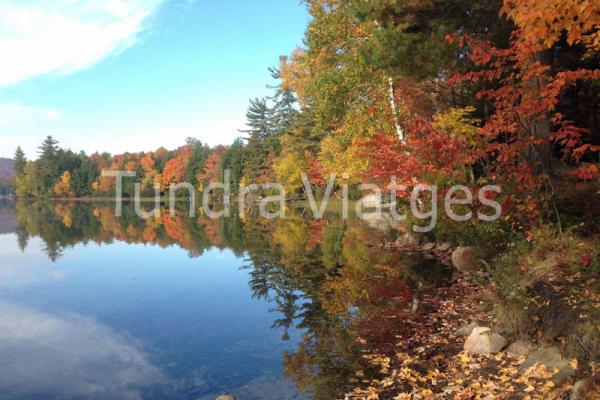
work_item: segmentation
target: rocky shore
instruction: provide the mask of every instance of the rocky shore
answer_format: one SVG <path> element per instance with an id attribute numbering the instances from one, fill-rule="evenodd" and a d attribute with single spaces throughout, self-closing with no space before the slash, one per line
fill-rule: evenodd
<path id="1" fill-rule="evenodd" d="M 573 400 L 600 399 L 600 369 L 598 364 L 600 352 L 600 300 L 597 278 L 574 271 L 569 264 L 561 261 L 560 242 L 554 250 L 549 242 L 543 250 L 532 244 L 532 252 L 514 260 L 514 281 L 506 282 L 508 278 L 500 276 L 508 271 L 496 271 L 484 259 L 483 252 L 473 247 L 454 246 L 449 243 L 416 236 L 403 229 L 391 228 L 399 231 L 398 239 L 381 245 L 390 251 L 418 252 L 455 269 L 453 281 L 446 287 L 419 300 L 422 308 L 429 310 L 410 322 L 412 332 L 408 339 L 397 340 L 395 354 L 370 354 L 367 350 L 365 356 L 381 371 L 381 379 L 361 382 L 345 399 L 526 399 L 569 399 Z M 582 242 L 573 244 L 580 247 L 587 245 Z"/>

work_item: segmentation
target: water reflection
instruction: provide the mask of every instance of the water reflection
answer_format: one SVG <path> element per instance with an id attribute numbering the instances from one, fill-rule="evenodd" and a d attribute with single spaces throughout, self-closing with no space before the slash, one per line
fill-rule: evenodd
<path id="1" fill-rule="evenodd" d="M 18 203 L 15 210 L 16 222 L 15 232 L 20 249 L 25 250 L 33 237 L 42 239 L 45 255 L 55 263 L 73 249 L 79 253 L 81 244 L 109 245 L 115 243 L 153 246 L 141 250 L 146 258 L 163 269 L 174 262 L 150 249 L 175 247 L 186 251 L 189 258 L 203 260 L 215 249 L 227 250 L 236 257 L 245 259 L 245 285 L 249 286 L 254 301 L 268 302 L 270 324 L 282 341 L 263 337 L 264 355 L 277 348 L 283 359 L 264 361 L 254 358 L 246 365 L 240 357 L 260 340 L 252 333 L 257 322 L 263 323 L 258 314 L 245 317 L 236 314 L 234 319 L 221 318 L 213 330 L 223 337 L 218 342 L 222 347 L 212 353 L 213 342 L 198 355 L 184 353 L 207 339 L 206 317 L 211 311 L 204 302 L 194 313 L 203 315 L 202 326 L 183 327 L 185 322 L 196 317 L 190 312 L 180 319 L 152 321 L 146 305 L 128 313 L 120 327 L 136 336 L 152 337 L 142 325 L 166 332 L 153 342 L 177 367 L 170 368 L 166 375 L 179 377 L 170 386 L 139 394 L 143 398 L 173 398 L 208 399 L 216 390 L 233 392 L 243 399 L 266 399 L 301 398 L 330 399 L 338 397 L 363 377 L 375 376 L 377 372 L 362 357 L 365 347 L 386 353 L 400 335 L 407 335 L 405 318 L 415 319 L 424 311 L 417 308 L 419 292 L 434 288 L 447 273 L 441 266 L 426 260 L 418 254 L 405 254 L 383 250 L 380 243 L 394 239 L 360 221 L 342 220 L 334 213 L 326 214 L 325 220 L 315 221 L 303 216 L 302 210 L 290 210 L 286 219 L 268 220 L 249 215 L 224 219 L 188 218 L 183 209 L 172 216 L 164 211 L 161 217 L 142 220 L 136 216 L 132 207 L 125 207 L 123 216 L 117 219 L 111 206 L 106 204 Z M 234 362 L 222 366 L 219 373 L 198 366 L 208 361 L 213 366 L 228 346 L 237 357 L 233 357 Z M 176 269 L 155 282 L 157 293 L 172 287 L 180 290 L 187 281 L 168 284 L 178 276 Z M 291 390 L 278 375 L 271 361 L 275 361 L 300 390 Z M 137 268 L 131 262 L 123 267 L 151 280 L 153 270 Z M 238 279 L 227 274 L 202 287 L 207 294 L 221 280 Z M 179 299 L 168 297 L 162 307 L 172 312 Z M 123 287 L 123 291 L 133 291 L 132 298 L 154 297 L 156 293 L 135 293 L 135 289 Z M 189 296 L 189 303 L 199 305 L 199 297 L 210 299 L 199 291 Z M 188 348 L 166 343 L 189 336 Z M 53 291 L 45 294 L 45 301 L 61 297 Z M 115 291 L 117 298 L 106 300 L 116 304 L 122 291 Z M 86 293 L 78 293 L 78 302 L 85 302 Z M 251 300 L 249 296 L 234 307 L 239 308 Z M 211 306 L 221 316 L 220 304 L 215 303 Z M 215 293 L 211 299 L 222 299 L 222 293 Z M 134 299 L 120 300 L 129 307 Z M 229 338 L 232 331 L 240 331 L 241 335 Z M 104 274 L 121 274 L 112 270 L 107 269 Z M 98 293 L 88 300 L 98 302 Z M 227 373 L 237 363 L 236 373 Z M 213 259 L 216 269 L 221 261 Z M 125 257 L 123 252 L 115 260 Z"/>
<path id="2" fill-rule="evenodd" d="M 0 371 L 0 385 L 3 399 L 42 398 L 76 398 L 87 397 L 97 399 L 111 398 L 136 399 L 141 397 L 142 388 L 161 382 L 165 379 L 161 372 L 149 361 L 147 356 L 133 339 L 117 334 L 111 329 L 91 319 L 73 315 L 60 316 L 48 314 L 0 301 Z"/>

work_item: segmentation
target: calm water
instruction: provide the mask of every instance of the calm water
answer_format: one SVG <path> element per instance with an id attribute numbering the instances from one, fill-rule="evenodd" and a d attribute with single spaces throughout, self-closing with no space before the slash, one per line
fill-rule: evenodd
<path id="1" fill-rule="evenodd" d="M 381 272 L 368 272 L 383 260 L 375 245 L 383 237 L 369 226 L 339 221 L 332 215 L 325 221 L 310 221 L 297 212 L 279 222 L 237 217 L 219 220 L 189 219 L 185 213 L 142 221 L 127 207 L 123 218 L 115 218 L 112 206 L 105 204 L 2 204 L 0 208 L 0 387 L 1 399 L 213 399 L 226 392 L 242 399 L 327 399 L 340 394 L 347 387 L 355 370 L 364 369 L 356 343 L 357 336 L 372 338 L 398 333 L 402 326 L 377 326 L 377 314 L 404 309 L 409 302 L 414 275 L 407 266 L 401 276 L 390 276 L 378 283 Z M 350 288 L 368 283 L 366 290 L 385 291 L 385 295 L 398 300 L 392 304 L 387 300 L 378 305 L 377 296 L 370 296 L 369 304 L 361 304 L 360 298 L 345 298 Z M 345 265 L 356 265 L 364 276 L 343 278 Z M 378 330 L 363 330 L 374 325 Z"/>

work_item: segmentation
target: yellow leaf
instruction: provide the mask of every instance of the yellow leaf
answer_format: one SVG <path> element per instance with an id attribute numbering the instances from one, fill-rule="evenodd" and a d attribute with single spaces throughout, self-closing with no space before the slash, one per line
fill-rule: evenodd
<path id="1" fill-rule="evenodd" d="M 472 362 L 471 361 L 470 357 L 464 354 L 460 354 L 459 358 L 462 363 L 466 364 L 470 362 Z"/>
<path id="2" fill-rule="evenodd" d="M 524 389 L 524 392 L 528 393 L 534 391 L 535 389 L 535 387 L 531 385 L 528 386 L 528 387 Z"/>
<path id="3" fill-rule="evenodd" d="M 576 359 L 572 359 L 569 364 L 570 364 L 571 368 L 575 370 L 578 369 L 578 360 Z"/>

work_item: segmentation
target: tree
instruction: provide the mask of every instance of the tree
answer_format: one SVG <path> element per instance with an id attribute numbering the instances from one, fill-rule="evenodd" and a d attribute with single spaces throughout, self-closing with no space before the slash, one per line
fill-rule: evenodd
<path id="1" fill-rule="evenodd" d="M 172 183 L 178 183 L 182 182 L 185 176 L 185 164 L 183 160 L 179 157 L 171 158 L 166 164 L 162 176 L 163 185 L 168 186 Z"/>
<path id="2" fill-rule="evenodd" d="M 220 181 L 223 177 L 223 156 L 227 149 L 225 146 L 217 146 L 209 155 L 203 167 L 203 171 L 198 178 L 198 180 L 203 187 L 208 184 L 216 183 Z"/>
<path id="3" fill-rule="evenodd" d="M 598 43 L 593 44 L 600 36 L 597 29 L 600 23 L 597 4 L 591 0 L 548 0 L 544 1 L 526 0 L 505 0 L 501 11 L 515 22 L 518 27 L 522 29 L 521 34 L 525 40 L 533 44 L 540 44 L 546 48 L 550 48 L 565 36 L 566 41 L 569 47 L 583 42 L 590 50 L 598 50 Z"/>
<path id="4" fill-rule="evenodd" d="M 284 86 L 281 83 L 275 86 L 267 86 L 271 89 L 275 89 L 275 94 L 270 98 L 274 104 L 272 111 L 273 128 L 276 130 L 278 135 L 285 133 L 293 122 L 298 114 L 298 110 L 294 107 L 297 101 L 292 90 L 289 86 Z M 282 77 L 280 70 L 277 68 L 269 68 L 269 71 L 273 79 L 280 81 Z M 280 62 L 285 62 L 285 57 L 282 57 Z"/>
<path id="5" fill-rule="evenodd" d="M 40 167 L 39 169 L 43 193 L 52 195 L 54 181 L 58 176 L 57 160 L 58 146 L 57 147 L 58 142 L 49 135 L 47 137 L 39 148 L 39 158 L 37 162 Z"/>
<path id="6" fill-rule="evenodd" d="M 307 1 L 312 18 L 305 37 L 306 48 L 294 51 L 291 58 L 281 60 L 280 68 L 283 86 L 293 89 L 297 96 L 302 111 L 309 110 L 314 123 L 312 131 L 324 137 L 319 156 L 325 176 L 335 172 L 340 182 L 344 173 L 349 173 L 353 183 L 359 180 L 362 173 L 368 170 L 368 160 L 356 158 L 360 143 L 382 130 L 397 135 L 398 115 L 403 111 L 391 106 L 388 77 L 381 69 L 364 61 L 358 50 L 372 37 L 376 25 L 370 21 L 360 21 L 353 13 L 357 0 L 327 2 L 311 0 Z M 343 163 L 336 162 L 343 159 Z"/>
<path id="7" fill-rule="evenodd" d="M 204 145 L 198 140 L 194 138 L 187 138 L 186 143 L 191 149 L 191 153 L 187 162 L 186 169 L 186 181 L 191 183 L 192 185 L 196 186 L 200 183 L 197 178 L 197 177 L 202 171 L 205 163 L 209 154 L 210 150 L 208 146 Z"/>
<path id="8" fill-rule="evenodd" d="M 140 161 L 140 164 L 142 168 L 143 176 L 141 183 L 142 189 L 152 188 L 156 186 L 161 186 L 162 182 L 162 176 L 159 171 L 155 170 L 155 163 L 152 151 L 144 154 Z"/>
<path id="9" fill-rule="evenodd" d="M 246 113 L 246 125 L 250 128 L 246 130 L 241 130 L 241 132 L 249 134 L 250 137 L 255 137 L 259 140 L 262 141 L 272 133 L 273 124 L 272 119 L 272 110 L 268 107 L 266 98 L 258 99 L 260 98 L 250 99 L 250 104 Z"/>
<path id="10" fill-rule="evenodd" d="M 15 178 L 15 190 L 18 197 L 37 197 L 41 195 L 43 188 L 37 164 L 32 161 L 28 161 L 25 166 L 23 173 Z"/>
<path id="11" fill-rule="evenodd" d="M 100 173 L 98 165 L 91 157 L 87 157 L 84 153 L 79 155 L 81 162 L 79 168 L 72 171 L 71 188 L 75 195 L 82 196 L 87 196 L 92 194 L 92 187 L 93 183 L 98 177 Z"/>
<path id="12" fill-rule="evenodd" d="M 556 64 L 551 47 L 563 48 L 568 47 L 568 43 L 577 43 L 585 37 L 579 30 L 586 26 L 590 18 L 587 14 L 589 10 L 585 2 L 578 8 L 579 18 L 570 14 L 571 10 L 566 14 L 556 17 L 551 14 L 545 14 L 547 31 L 540 27 L 537 18 L 546 6 L 527 6 L 530 2 L 507 2 L 505 10 L 523 29 L 514 33 L 510 48 L 498 48 L 488 41 L 475 37 L 462 37 L 457 41 L 469 50 L 468 56 L 474 65 L 474 70 L 458 76 L 452 81 L 461 83 L 482 82 L 488 87 L 479 91 L 478 96 L 490 102 L 495 109 L 482 129 L 492 143 L 488 151 L 497 161 L 498 173 L 507 174 L 524 170 L 520 167 L 524 158 L 529 167 L 537 176 L 538 184 L 554 174 L 551 160 L 555 157 L 552 147 L 558 145 L 565 161 L 579 164 L 585 154 L 599 150 L 588 141 L 590 130 L 580 127 L 566 115 L 570 108 L 563 107 L 565 94 L 569 88 L 600 78 L 600 70 L 594 63 L 587 66 L 584 62 L 571 64 Z M 571 3 L 562 1 L 555 4 L 557 13 Z M 584 164 L 578 171 L 589 178 L 590 168 Z M 562 42 L 557 32 L 565 32 L 567 43 Z M 579 49 L 573 55 L 584 59 Z M 544 36 L 540 36 L 541 29 Z"/>
<path id="13" fill-rule="evenodd" d="M 15 155 L 13 168 L 16 176 L 21 175 L 23 172 L 25 168 L 27 161 L 27 160 L 23 151 L 19 145 L 15 151 Z"/>
<path id="14" fill-rule="evenodd" d="M 446 35 L 459 33 L 466 34 L 476 34 L 500 44 L 506 44 L 512 27 L 510 22 L 498 17 L 502 1 L 494 0 L 485 0 L 474 2 L 470 0 L 394 1 L 380 0 L 366 1 L 350 1 L 349 13 L 363 23 L 373 27 L 371 37 L 359 44 L 359 53 L 365 62 L 382 70 L 396 82 L 408 78 L 420 81 L 446 76 L 449 70 L 460 68 L 460 64 L 464 64 L 464 57 L 445 41 Z"/>
<path id="15" fill-rule="evenodd" d="M 54 139 L 51 135 L 48 135 L 39 148 L 39 153 L 41 158 L 51 159 L 55 157 L 56 153 L 58 150 L 58 141 Z"/>
<path id="16" fill-rule="evenodd" d="M 277 159 L 273 167 L 278 182 L 283 185 L 287 194 L 293 194 L 301 188 L 303 184 L 301 177 L 303 172 L 304 174 L 308 168 L 308 166 L 302 154 L 293 152 L 287 152 Z"/>
<path id="17" fill-rule="evenodd" d="M 55 196 L 60 197 L 72 197 L 74 193 L 71 189 L 71 175 L 70 171 L 64 171 L 60 179 L 54 186 L 54 192 Z"/>
<path id="18" fill-rule="evenodd" d="M 520 87 L 525 97 L 521 103 L 520 118 L 524 129 L 536 139 L 536 143 L 529 147 L 534 157 L 536 171 L 552 174 L 552 141 L 559 142 L 566 151 L 568 157 L 578 162 L 585 153 L 592 149 L 589 139 L 591 129 L 598 131 L 596 124 L 583 125 L 584 120 L 588 118 L 581 116 L 575 127 L 573 111 L 560 105 L 566 103 L 559 97 L 572 87 L 590 86 L 599 75 L 598 63 L 592 61 L 600 52 L 599 38 L 600 15 L 594 1 L 554 0 L 539 2 L 529 0 L 505 0 L 502 12 L 510 19 L 514 21 L 519 29 L 513 36 L 513 55 L 517 60 L 517 68 L 521 70 L 514 83 Z M 599 104 L 596 96 L 585 96 L 578 90 L 576 102 Z M 588 175 L 591 170 L 598 172 L 594 165 L 587 164 L 579 168 L 580 176 L 593 177 Z M 504 60 L 504 68 L 508 66 L 508 60 Z M 540 96 L 546 96 L 550 99 L 543 98 L 535 99 Z M 589 112 L 594 113 L 594 105 Z M 582 55 L 582 47 L 586 51 Z M 569 59 L 577 61 L 569 63 Z"/>
<path id="19" fill-rule="evenodd" d="M 235 193 L 238 189 L 244 172 L 244 145 L 242 140 L 238 137 L 233 143 L 224 153 L 222 163 L 224 169 L 229 169 L 231 172 L 231 191 Z"/>
<path id="20" fill-rule="evenodd" d="M 278 136 L 279 132 L 275 129 L 275 125 L 273 119 L 273 111 L 269 108 L 266 98 L 260 99 L 256 98 L 250 100 L 250 104 L 246 116 L 246 124 L 250 129 L 240 131 L 248 134 L 246 141 L 244 161 L 244 174 L 247 180 L 254 182 L 269 181 L 270 171 L 269 159 L 275 158 L 279 151 L 279 140 Z"/>

